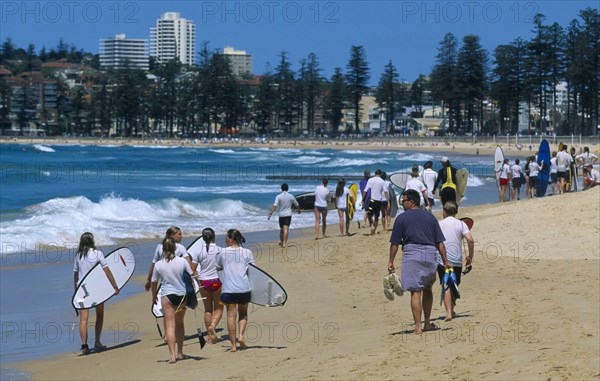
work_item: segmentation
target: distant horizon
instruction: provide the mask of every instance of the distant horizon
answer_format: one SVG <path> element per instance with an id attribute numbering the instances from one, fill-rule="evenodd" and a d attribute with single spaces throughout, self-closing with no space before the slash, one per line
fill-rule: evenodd
<path id="1" fill-rule="evenodd" d="M 55 48 L 61 38 L 67 44 L 93 54 L 99 54 L 99 40 L 124 34 L 129 38 L 150 40 L 150 29 L 164 12 L 176 12 L 196 25 L 196 53 L 200 48 L 203 41 L 208 41 L 210 50 L 222 50 L 226 45 L 245 51 L 253 56 L 253 75 L 261 75 L 277 66 L 281 52 L 286 51 L 293 70 L 298 72 L 299 62 L 312 52 L 318 56 L 323 77 L 329 79 L 337 66 L 345 72 L 352 45 L 362 45 L 365 49 L 371 75 L 369 85 L 376 85 L 386 64 L 391 60 L 399 74 L 399 82 L 413 82 L 420 74 L 429 75 L 434 64 L 439 43 L 446 33 L 453 33 L 460 42 L 465 35 L 476 34 L 492 60 L 494 50 L 498 45 L 511 43 L 518 36 L 528 41 L 532 36 L 532 18 L 537 12 L 545 15 L 544 26 L 556 22 L 564 29 L 585 7 L 597 8 L 597 1 L 578 0 L 568 1 L 477 1 L 467 2 L 445 1 L 281 1 L 259 2 L 224 1 L 137 1 L 115 2 L 5 1 L 0 4 L 0 24 L 2 28 L 2 43 L 10 37 L 16 47 L 25 49 L 33 43 L 37 54 L 44 46 L 47 50 Z"/>

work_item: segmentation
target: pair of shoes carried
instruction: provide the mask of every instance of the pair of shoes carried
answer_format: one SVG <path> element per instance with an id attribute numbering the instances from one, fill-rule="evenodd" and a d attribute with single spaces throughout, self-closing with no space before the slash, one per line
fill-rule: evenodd
<path id="1" fill-rule="evenodd" d="M 393 287 L 391 286 L 390 279 L 389 275 L 387 275 L 383 277 L 383 282 L 384 294 L 388 300 L 392 301 L 394 300 L 394 296 Z"/>
<path id="2" fill-rule="evenodd" d="M 387 276 L 389 277 L 389 282 L 392 288 L 394 293 L 399 296 L 403 296 L 404 292 L 404 291 L 400 283 L 400 279 L 398 275 L 394 272 L 395 273 L 391 273 Z"/>
<path id="3" fill-rule="evenodd" d="M 80 354 L 83 355 L 88 355 L 90 352 L 89 346 L 87 344 L 83 344 L 81 345 Z"/>

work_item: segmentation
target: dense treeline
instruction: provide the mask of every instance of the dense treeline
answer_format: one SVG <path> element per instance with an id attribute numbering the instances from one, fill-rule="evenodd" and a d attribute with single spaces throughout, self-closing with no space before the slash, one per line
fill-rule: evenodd
<path id="1" fill-rule="evenodd" d="M 467 35 L 460 41 L 449 32 L 439 43 L 436 61 L 431 73 L 421 75 L 410 85 L 398 82 L 399 72 L 391 61 L 386 64 L 375 88 L 369 88 L 370 72 L 365 46 L 351 46 L 345 69 L 335 68 L 331 79 L 324 78 L 318 57 L 312 53 L 300 61 L 298 70 L 294 70 L 286 51 L 280 52 L 276 67 L 255 78 L 236 78 L 226 57 L 209 48 L 208 43 L 203 42 L 195 67 L 185 67 L 177 62 L 158 64 L 152 60 L 149 73 L 129 67 L 117 70 L 100 70 L 99 58 L 60 41 L 55 49 L 35 51 L 35 46 L 30 45 L 25 49 L 15 47 L 9 37 L 0 47 L 0 64 L 10 69 L 15 76 L 37 71 L 58 82 L 57 118 L 58 127 L 54 133 L 90 134 L 97 133 L 108 134 L 112 126 L 120 137 L 156 133 L 169 137 L 176 133 L 189 135 L 252 127 L 263 134 L 279 130 L 281 134 L 296 135 L 306 131 L 319 134 L 325 131 L 357 133 L 364 118 L 359 103 L 365 94 L 374 95 L 382 116 L 382 128 L 392 133 L 401 113 L 412 105 L 412 116 L 419 117 L 423 114 L 422 106 L 443 103 L 447 130 L 451 133 L 517 133 L 519 126 L 519 118 L 527 114 L 529 125 L 542 132 L 552 128 L 557 134 L 597 134 L 600 106 L 600 12 L 596 9 L 586 8 L 566 28 L 556 24 L 546 25 L 544 15 L 537 15 L 532 25 L 532 37 L 528 41 L 521 38 L 495 48 L 491 54 L 482 48 L 478 35 Z M 62 78 L 41 64 L 59 60 L 88 67 L 83 84 L 69 88 Z M 4 79 L 0 84 L 0 122 L 3 128 L 11 125 L 10 88 Z M 21 128 L 29 123 L 31 117 L 22 111 L 16 118 Z M 566 99 L 558 100 L 557 87 L 562 83 L 566 84 Z M 346 131 L 338 130 L 346 116 Z"/>

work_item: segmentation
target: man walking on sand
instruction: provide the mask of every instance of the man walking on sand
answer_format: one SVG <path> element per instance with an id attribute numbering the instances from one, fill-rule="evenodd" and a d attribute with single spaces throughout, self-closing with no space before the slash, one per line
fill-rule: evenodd
<path id="1" fill-rule="evenodd" d="M 455 218 L 458 208 L 456 203 L 450 201 L 443 205 L 443 219 L 439 224 L 445 238 L 444 244 L 447 252 L 447 258 L 453 268 L 456 279 L 456 286 L 460 285 L 461 279 L 463 258 L 462 247 L 462 241 L 463 237 L 467 241 L 468 251 L 468 255 L 466 259 L 466 268 L 472 266 L 474 251 L 474 241 L 469 229 L 465 222 Z M 444 297 L 444 302 L 446 313 L 445 321 L 451 321 L 455 315 L 453 303 L 450 290 L 446 290 Z M 445 268 L 441 256 L 437 255 L 437 271 L 441 283 L 445 272 Z"/>
<path id="2" fill-rule="evenodd" d="M 436 248 L 439 253 L 446 268 L 453 267 L 448 261 L 444 244 L 445 238 L 438 222 L 432 214 L 420 208 L 420 194 L 414 190 L 407 190 L 402 193 L 401 203 L 405 211 L 396 218 L 390 240 L 388 271 L 391 273 L 395 271 L 394 260 L 398 251 L 398 246 L 402 244 L 402 263 L 401 270 L 402 286 L 404 290 L 410 291 L 411 297 L 410 303 L 415 325 L 415 334 L 420 334 L 424 331 L 429 331 L 437 328 L 430 320 L 433 303 L 432 285 L 435 281 L 437 265 L 436 258 Z M 421 317 L 422 313 L 424 318 L 423 327 Z"/>
<path id="3" fill-rule="evenodd" d="M 371 235 L 374 235 L 376 231 L 382 206 L 382 201 L 388 201 L 387 207 L 390 207 L 389 198 L 389 194 L 385 188 L 385 182 L 381 177 L 382 171 L 378 168 L 375 173 L 375 176 L 369 179 L 362 195 L 364 201 L 369 190 L 371 191 L 371 200 L 367 211 L 370 224 L 371 224 Z M 385 222 L 384 224 L 384 230 L 385 228 Z"/>
<path id="4" fill-rule="evenodd" d="M 280 241 L 279 246 L 286 248 L 287 244 L 288 236 L 292 218 L 292 207 L 295 207 L 300 214 L 300 208 L 298 203 L 294 196 L 288 193 L 289 188 L 288 184 L 284 183 L 281 186 L 282 193 L 276 196 L 274 203 L 268 215 L 268 219 L 270 220 L 275 210 L 279 208 Z"/>

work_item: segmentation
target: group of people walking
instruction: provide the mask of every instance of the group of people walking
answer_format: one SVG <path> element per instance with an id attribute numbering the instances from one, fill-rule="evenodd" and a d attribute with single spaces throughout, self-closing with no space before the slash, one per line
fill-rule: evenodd
<path id="1" fill-rule="evenodd" d="M 167 363 L 174 363 L 185 358 L 183 351 L 185 313 L 191 296 L 187 294 L 184 273 L 187 273 L 199 289 L 204 306 L 204 321 L 210 343 L 217 343 L 219 339 L 216 333 L 216 328 L 222 318 L 224 305 L 227 309 L 227 326 L 232 352 L 246 348 L 245 333 L 248 322 L 248 305 L 251 296 L 248 275 L 248 265 L 254 262 L 253 252 L 243 247 L 245 239 L 238 229 L 230 229 L 225 236 L 226 247 L 222 248 L 216 245 L 216 235 L 212 228 L 203 229 L 201 238 L 202 242 L 191 246 L 189 251 L 180 243 L 184 235 L 180 228 L 173 226 L 168 229 L 162 242 L 157 246 L 148 273 L 145 291 L 151 291 L 151 300 L 154 305 L 160 300 L 164 316 L 165 340 L 168 346 L 170 355 Z M 93 234 L 86 231 L 81 237 L 74 265 L 74 284 L 76 290 L 81 279 L 98 263 L 104 268 L 107 277 L 118 295 L 119 290 L 102 252 L 96 249 Z M 80 311 L 81 354 L 87 355 L 90 351 L 87 341 L 87 329 L 89 310 L 85 309 Z M 100 341 L 102 331 L 104 312 L 104 304 L 96 305 L 95 350 L 107 349 Z"/>
<path id="2" fill-rule="evenodd" d="M 499 174 L 499 201 L 503 202 L 508 199 L 507 192 L 511 193 L 511 200 L 521 200 L 521 187 L 525 186 L 525 198 L 532 198 L 545 195 L 538 194 L 538 179 L 540 171 L 549 165 L 549 174 L 548 183 L 552 195 L 587 189 L 600 184 L 600 172 L 592 167 L 598 160 L 598 156 L 590 152 L 588 147 L 584 147 L 582 153 L 576 154 L 576 148 L 561 144 L 559 151 L 554 151 L 549 163 L 544 163 L 543 159 L 539 164 L 536 155 L 527 157 L 526 164 L 522 169 L 520 159 L 516 159 L 511 167 L 508 158 L 503 161 Z M 579 169 L 580 167 L 583 180 L 582 188 L 578 187 Z"/>

